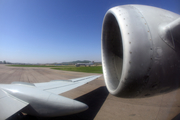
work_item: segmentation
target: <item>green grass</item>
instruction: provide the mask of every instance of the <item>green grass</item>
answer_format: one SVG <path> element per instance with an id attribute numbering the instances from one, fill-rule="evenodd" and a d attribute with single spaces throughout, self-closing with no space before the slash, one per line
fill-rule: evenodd
<path id="1" fill-rule="evenodd" d="M 21 67 L 51 67 L 51 69 L 59 70 L 70 71 L 80 72 L 93 73 L 98 73 L 102 74 L 103 73 L 102 70 L 102 66 L 96 66 L 86 67 L 82 66 L 78 67 L 70 65 L 57 66 L 49 65 L 50 66 L 46 65 L 8 65 L 6 66 Z"/>
<path id="2" fill-rule="evenodd" d="M 51 68 L 52 69 L 58 70 L 71 71 L 80 72 L 93 73 L 102 73 L 100 74 L 104 73 L 102 71 L 102 66 L 96 66 L 86 67 L 82 67 L 68 66 L 70 67 L 65 67 Z"/>

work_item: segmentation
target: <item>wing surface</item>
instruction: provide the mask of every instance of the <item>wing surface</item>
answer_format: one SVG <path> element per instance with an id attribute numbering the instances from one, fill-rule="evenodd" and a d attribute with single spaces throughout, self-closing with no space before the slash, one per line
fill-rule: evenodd
<path id="1" fill-rule="evenodd" d="M 12 96 L 0 89 L 0 120 L 4 120 L 8 118 L 20 110 L 28 105 L 29 104 Z"/>
<path id="2" fill-rule="evenodd" d="M 67 80 L 54 80 L 49 82 L 41 83 L 34 83 L 34 85 L 38 88 L 43 90 L 46 91 L 56 94 L 60 94 L 68 91 L 78 87 L 87 83 L 101 76 L 102 75 L 94 75 L 96 76 L 91 76 L 79 78 Z"/>

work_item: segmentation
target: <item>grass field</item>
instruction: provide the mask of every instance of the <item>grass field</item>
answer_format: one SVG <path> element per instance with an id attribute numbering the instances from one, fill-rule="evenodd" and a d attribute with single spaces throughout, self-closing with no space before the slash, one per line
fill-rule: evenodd
<path id="1" fill-rule="evenodd" d="M 56 66 L 54 66 L 50 65 L 52 66 L 44 65 L 8 65 L 6 66 L 21 67 L 51 67 L 49 68 L 57 70 L 72 71 L 79 72 L 94 73 L 102 73 L 100 74 L 104 73 L 102 71 L 102 66 L 94 66 L 88 67 L 80 66 L 82 67 L 77 67 L 70 65 Z"/>
<path id="2" fill-rule="evenodd" d="M 81 72 L 94 73 L 103 73 L 102 70 L 102 66 L 98 66 L 84 67 L 76 67 L 72 66 L 70 67 L 62 67 L 58 68 L 60 67 L 56 68 L 50 68 L 52 69 L 59 70 L 70 71 Z"/>

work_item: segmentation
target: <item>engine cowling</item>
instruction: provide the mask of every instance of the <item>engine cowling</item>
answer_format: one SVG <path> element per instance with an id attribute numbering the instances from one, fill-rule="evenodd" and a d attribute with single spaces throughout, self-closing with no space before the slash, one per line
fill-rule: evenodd
<path id="1" fill-rule="evenodd" d="M 102 59 L 103 71 L 105 82 L 109 92 L 114 95 L 121 97 L 129 98 L 140 97 L 145 97 L 159 94 L 171 91 L 175 89 L 179 88 L 180 80 L 180 42 L 178 31 L 180 31 L 180 22 L 179 15 L 169 11 L 162 9 L 154 7 L 142 5 L 124 5 L 120 6 L 114 7 L 108 10 L 105 16 L 103 21 L 102 34 Z"/>

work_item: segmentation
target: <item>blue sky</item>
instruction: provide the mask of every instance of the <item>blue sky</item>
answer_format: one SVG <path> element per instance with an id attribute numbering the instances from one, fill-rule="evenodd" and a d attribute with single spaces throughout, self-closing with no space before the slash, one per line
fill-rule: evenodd
<path id="1" fill-rule="evenodd" d="M 79 60 L 88 60 L 101 61 L 101 31 L 103 18 L 107 10 L 112 7 L 120 5 L 131 4 L 142 4 L 154 6 L 166 9 L 174 12 L 180 14 L 180 4 L 179 0 L 0 0 L 0 61 L 5 60 L 11 62 L 38 63 L 46 63 L 59 62 Z"/>

